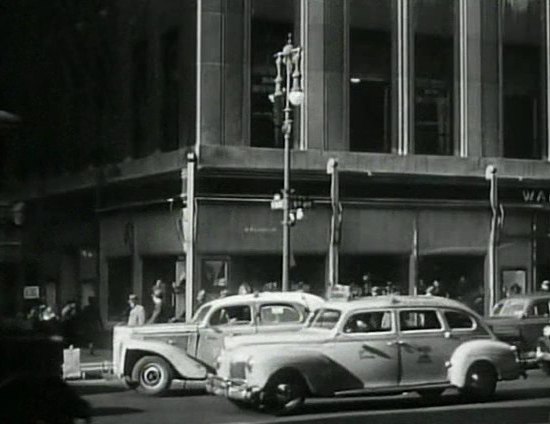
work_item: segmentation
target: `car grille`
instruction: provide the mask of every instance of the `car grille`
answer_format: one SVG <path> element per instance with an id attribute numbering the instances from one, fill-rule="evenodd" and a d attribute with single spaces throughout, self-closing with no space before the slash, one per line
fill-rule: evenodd
<path id="1" fill-rule="evenodd" d="M 235 363 L 232 363 L 230 367 L 230 377 L 233 378 L 241 379 L 245 379 L 245 370 L 246 364 L 243 362 L 239 362 Z"/>

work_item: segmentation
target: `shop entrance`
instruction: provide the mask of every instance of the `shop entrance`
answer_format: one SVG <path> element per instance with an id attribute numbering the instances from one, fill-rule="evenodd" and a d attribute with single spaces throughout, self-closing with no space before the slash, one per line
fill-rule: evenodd
<path id="1" fill-rule="evenodd" d="M 439 291 L 438 295 L 452 298 L 461 301 L 479 313 L 483 313 L 484 293 L 484 265 L 485 257 L 482 255 L 430 255 L 419 257 L 419 269 L 417 287 L 417 294 L 425 294 L 436 280 L 439 284 Z"/>

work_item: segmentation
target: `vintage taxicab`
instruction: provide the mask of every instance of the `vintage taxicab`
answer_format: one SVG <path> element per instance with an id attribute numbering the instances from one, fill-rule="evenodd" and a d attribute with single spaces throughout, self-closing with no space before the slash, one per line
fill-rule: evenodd
<path id="1" fill-rule="evenodd" d="M 115 326 L 113 338 L 113 371 L 116 376 L 124 380 L 128 386 L 148 395 L 159 395 L 169 390 L 172 380 L 205 380 L 209 371 L 213 370 L 214 363 L 227 337 L 259 333 L 271 333 L 279 331 L 296 331 L 302 328 L 309 314 L 324 304 L 324 299 L 312 294 L 296 292 L 276 293 L 265 292 L 252 294 L 230 296 L 212 301 L 200 307 L 190 323 L 177 323 L 155 324 L 133 327 L 123 325 Z"/>
<path id="2" fill-rule="evenodd" d="M 523 373 L 514 347 L 498 340 L 478 315 L 461 303 L 445 298 L 429 296 L 379 296 L 344 302 L 328 302 L 314 315 L 303 329 L 297 332 L 250 336 L 229 340 L 217 360 L 217 373 L 209 375 L 206 386 L 209 392 L 227 397 L 239 406 L 258 406 L 278 414 L 291 413 L 300 407 L 306 397 L 323 397 L 368 394 L 385 394 L 414 391 L 427 398 L 434 398 L 450 387 L 458 388 L 465 396 L 481 400 L 490 397 L 494 392 L 498 381 L 516 379 Z"/>

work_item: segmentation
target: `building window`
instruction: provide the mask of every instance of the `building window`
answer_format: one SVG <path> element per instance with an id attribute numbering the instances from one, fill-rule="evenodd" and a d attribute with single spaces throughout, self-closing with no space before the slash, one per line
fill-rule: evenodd
<path id="1" fill-rule="evenodd" d="M 146 148 L 147 134 L 146 129 L 147 109 L 146 111 L 148 86 L 147 82 L 148 74 L 148 45 L 146 41 L 141 41 L 135 44 L 132 53 L 132 67 L 133 71 L 132 78 L 132 90 L 131 94 L 132 104 L 132 155 L 135 157 L 142 157 L 146 155 Z"/>
<path id="2" fill-rule="evenodd" d="M 454 151 L 453 137 L 454 91 L 455 67 L 454 61 L 455 51 L 454 47 L 455 23 L 455 2 L 447 0 L 413 0 L 412 5 L 412 11 L 414 19 L 414 68 L 413 72 L 414 76 L 413 88 L 414 92 L 414 153 L 418 154 L 441 155 L 452 155 Z"/>
<path id="3" fill-rule="evenodd" d="M 161 151 L 168 151 L 177 149 L 179 144 L 178 140 L 179 136 L 179 109 L 180 95 L 179 72 L 179 33 L 178 29 L 173 29 L 164 34 L 161 40 L 162 58 L 162 103 L 161 116 L 162 130 Z"/>
<path id="4" fill-rule="evenodd" d="M 544 63 L 545 55 L 545 48 L 544 37 L 545 33 L 544 8 L 545 2 L 541 0 L 508 0 L 500 3 L 501 7 L 501 52 L 502 58 L 501 69 L 503 153 L 505 157 L 528 159 L 534 159 L 541 158 L 546 139 L 546 124 L 544 114 L 546 98 L 545 69 Z"/>
<path id="5" fill-rule="evenodd" d="M 387 0 L 352 0 L 349 7 L 349 96 L 350 124 L 349 134 L 351 151 L 378 152 L 386 153 L 391 151 L 391 97 L 392 49 L 392 2 Z"/>
<path id="6" fill-rule="evenodd" d="M 274 121 L 273 106 L 268 96 L 274 92 L 275 63 L 273 55 L 282 49 L 288 39 L 288 33 L 293 34 L 293 43 L 297 45 L 299 39 L 296 30 L 296 17 L 295 8 L 298 2 L 291 0 L 280 0 L 276 2 L 269 0 L 252 0 L 251 19 L 250 51 L 251 63 L 251 87 L 250 98 L 251 120 L 250 125 L 251 145 L 257 147 L 283 147 L 283 138 L 280 128 L 275 128 Z"/>

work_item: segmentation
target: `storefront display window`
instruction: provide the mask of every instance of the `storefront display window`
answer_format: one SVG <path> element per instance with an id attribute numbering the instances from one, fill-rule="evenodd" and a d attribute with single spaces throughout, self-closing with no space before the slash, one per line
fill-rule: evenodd
<path id="1" fill-rule="evenodd" d="M 211 259 L 204 259 L 202 262 L 202 274 L 200 292 L 204 292 L 204 295 L 198 293 L 197 297 L 201 296 L 206 296 L 206 300 L 209 300 L 230 295 L 229 278 L 229 260 L 226 258 L 213 258 Z"/>
<path id="2" fill-rule="evenodd" d="M 120 258 L 112 258 L 108 260 L 108 316 L 109 320 L 122 321 L 127 320 L 125 314 L 128 308 L 127 301 L 129 294 L 133 293 L 132 280 L 132 261 L 130 257 L 122 257 Z"/>
<path id="3" fill-rule="evenodd" d="M 391 152 L 391 85 L 392 63 L 392 2 L 388 0 L 352 0 L 349 4 L 349 87 L 350 109 L 350 151 L 381 152 Z"/>
<path id="4" fill-rule="evenodd" d="M 524 269 L 509 269 L 507 270 L 502 270 L 501 287 L 500 298 L 510 297 L 511 296 L 521 294 L 526 292 L 527 284 L 527 271 Z"/>
<path id="5" fill-rule="evenodd" d="M 251 41 L 250 46 L 251 68 L 251 91 L 250 96 L 251 118 L 251 145 L 258 147 L 283 147 L 283 140 L 280 128 L 276 128 L 274 124 L 273 106 L 268 96 L 273 93 L 276 68 L 273 56 L 275 52 L 280 51 L 287 42 L 289 33 L 293 34 L 295 45 L 298 40 L 296 30 L 295 32 L 297 15 L 295 11 L 296 2 L 292 0 L 252 0 L 251 15 Z"/>
<path id="6" fill-rule="evenodd" d="M 453 155 L 453 130 L 455 65 L 454 61 L 455 53 L 454 45 L 455 29 L 455 1 L 445 0 L 416 0 L 412 2 L 414 22 L 414 154 Z"/>

